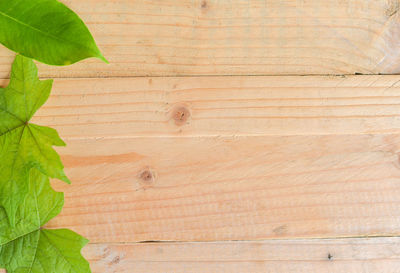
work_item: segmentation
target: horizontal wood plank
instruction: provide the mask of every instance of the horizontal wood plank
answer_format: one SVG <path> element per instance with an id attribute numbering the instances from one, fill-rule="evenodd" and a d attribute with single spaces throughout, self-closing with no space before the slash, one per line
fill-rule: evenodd
<path id="1" fill-rule="evenodd" d="M 200 77 L 166 78 L 123 78 L 101 79 L 59 79 L 55 81 L 53 94 L 48 103 L 38 112 L 33 121 L 42 124 L 56 127 L 64 138 L 98 137 L 187 136 L 292 135 L 400 133 L 400 76 L 377 76 L 326 77 L 322 76 L 298 77 L 275 76 L 259 77 Z"/>
<path id="2" fill-rule="evenodd" d="M 395 273 L 400 266 L 400 238 L 380 238 L 358 239 L 352 239 L 318 240 L 276 240 L 253 242 L 224 242 L 202 243 L 159 243 L 137 244 L 102 244 L 90 245 L 84 249 L 84 254 L 90 261 L 94 273 L 225 273 L 241 273 L 245 272 L 258 273 L 276 273 L 280 272 L 303 273 L 317 272 L 322 273 L 342 272 L 351 273 L 367 272 L 372 273 Z"/>
<path id="3" fill-rule="evenodd" d="M 83 255 L 90 261 L 92 273 L 228 273 L 241 273 L 245 272 L 258 273 L 276 273 L 281 272 L 304 273 L 315 272 L 324 273 L 339 272 L 354 273 L 365 272 L 394 273 L 400 266 L 400 241 L 399 237 L 385 238 L 357 238 L 335 239 L 289 240 L 245 241 L 237 242 L 214 242 L 200 243 L 196 242 L 178 243 L 160 243 L 90 244 L 83 249 Z M 1 273 L 6 272 L 0 269 Z"/>
<path id="4" fill-rule="evenodd" d="M 285 74 L 309 74 L 400 73 L 400 52 L 399 47 L 400 27 L 399 4 L 397 0 L 378 0 L 374 1 L 352 0 L 314 0 L 304 1 L 246 0 L 228 1 L 206 0 L 62 0 L 77 12 L 88 25 L 105 56 L 110 62 L 109 66 L 94 58 L 69 67 L 55 67 L 40 65 L 41 76 L 50 77 L 149 76 L 206 75 L 262 75 Z M 0 77 L 6 77 L 9 73 L 12 54 L 8 49 L 0 48 Z"/>
<path id="5" fill-rule="evenodd" d="M 400 168 L 399 163 L 400 135 L 276 136 L 220 137 L 189 137 L 181 138 L 169 137 L 147 138 L 76 139 L 68 141 L 68 147 L 59 149 L 67 169 L 67 173 L 73 182 L 72 186 L 57 182 L 53 184 L 58 189 L 66 192 L 66 204 L 62 213 L 51 222 L 49 226 L 55 228 L 63 227 L 72 228 L 95 242 L 132 242 L 153 240 L 170 241 L 248 240 L 269 238 L 326 237 L 370 235 L 400 235 Z"/>

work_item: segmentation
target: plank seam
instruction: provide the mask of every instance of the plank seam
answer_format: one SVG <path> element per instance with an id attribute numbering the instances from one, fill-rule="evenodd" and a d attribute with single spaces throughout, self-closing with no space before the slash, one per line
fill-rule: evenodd
<path id="1" fill-rule="evenodd" d="M 221 240 L 199 241 L 194 241 L 184 240 L 180 241 L 172 240 L 171 241 L 167 240 L 158 241 L 158 240 L 135 241 L 117 242 L 109 241 L 111 242 L 94 242 L 89 244 L 94 245 L 98 245 L 109 244 L 120 245 L 143 244 L 143 245 L 150 244 L 181 244 L 190 243 L 201 244 L 224 243 L 251 242 L 253 243 L 255 242 L 278 241 L 309 241 L 316 240 L 314 241 L 327 240 L 325 241 L 334 240 L 357 239 L 375 239 L 396 238 L 400 239 L 400 234 L 395 234 L 391 235 L 387 234 L 385 235 L 374 235 L 352 236 L 347 236 L 325 237 L 301 237 L 279 238 L 273 238 L 253 240 Z"/>

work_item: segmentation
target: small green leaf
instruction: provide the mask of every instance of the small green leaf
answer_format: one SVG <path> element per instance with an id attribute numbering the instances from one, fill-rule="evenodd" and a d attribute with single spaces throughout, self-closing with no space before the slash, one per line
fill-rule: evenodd
<path id="1" fill-rule="evenodd" d="M 7 88 L 0 90 L 0 201 L 0 205 L 4 207 L 6 211 L 11 224 L 15 225 L 15 216 L 16 210 L 19 205 L 24 199 L 28 191 L 28 187 L 27 182 L 30 168 L 35 168 L 50 177 L 57 178 L 70 183 L 63 170 L 64 168 L 59 156 L 52 147 L 65 145 L 54 129 L 28 123 L 34 114 L 45 102 L 49 96 L 52 85 L 52 80 L 40 81 L 37 76 L 37 68 L 31 59 L 17 55 L 13 65 L 10 82 Z"/>
<path id="2" fill-rule="evenodd" d="M 14 228 L 8 223 L 6 214 L 4 210 L 0 208 L 0 267 L 6 269 L 8 273 L 41 273 L 45 272 L 58 273 L 86 273 L 91 272 L 89 264 L 82 256 L 80 252 L 82 247 L 86 245 L 88 241 L 81 236 L 69 230 L 64 229 L 52 230 L 41 229 L 41 226 L 57 215 L 61 210 L 64 202 L 63 193 L 55 192 L 51 187 L 48 178 L 35 169 L 31 169 L 29 177 L 29 193 L 18 208 L 16 214 L 16 225 Z"/>
<path id="3" fill-rule="evenodd" d="M 97 57 L 107 62 L 101 53 L 88 29 L 80 18 L 71 10 L 63 4 L 55 0 L 0 0 L 0 42 L 8 48 L 20 54 L 37 60 L 44 63 L 54 65 L 67 65 L 91 57 Z"/>

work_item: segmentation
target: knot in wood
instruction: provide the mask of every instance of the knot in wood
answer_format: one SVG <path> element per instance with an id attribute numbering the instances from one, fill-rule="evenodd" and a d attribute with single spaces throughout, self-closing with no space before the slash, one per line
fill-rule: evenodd
<path id="1" fill-rule="evenodd" d="M 175 122 L 175 124 L 180 126 L 186 124 L 188 120 L 190 117 L 190 113 L 188 109 L 186 107 L 182 106 L 177 106 L 179 107 L 174 108 L 172 112 L 172 118 Z"/>
<path id="2" fill-rule="evenodd" d="M 139 177 L 142 182 L 146 184 L 150 184 L 154 182 L 155 180 L 155 176 L 153 171 L 148 168 L 146 168 L 139 173 Z"/>

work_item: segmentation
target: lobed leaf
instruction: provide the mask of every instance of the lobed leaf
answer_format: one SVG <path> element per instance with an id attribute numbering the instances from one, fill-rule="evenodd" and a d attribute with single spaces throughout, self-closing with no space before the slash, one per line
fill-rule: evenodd
<path id="1" fill-rule="evenodd" d="M 69 183 L 69 181 L 64 172 L 62 163 L 59 156 L 51 146 L 64 146 L 65 144 L 60 138 L 55 130 L 50 128 L 31 124 L 30 120 L 34 114 L 45 102 L 48 98 L 51 90 L 52 84 L 51 80 L 40 81 L 37 76 L 37 68 L 31 59 L 18 55 L 15 59 L 12 69 L 11 77 L 9 85 L 4 89 L 0 89 L 0 204 L 5 210 L 8 216 L 11 225 L 15 225 L 15 216 L 17 208 L 24 199 L 28 191 L 28 186 L 27 182 L 30 169 L 35 168 L 39 170 L 44 174 L 50 177 L 59 179 Z"/>
<path id="2" fill-rule="evenodd" d="M 64 200 L 63 193 L 55 192 L 51 187 L 48 178 L 35 169 L 31 169 L 29 177 L 29 193 L 25 198 L 18 208 L 16 214 L 17 221 L 15 227 L 8 223 L 4 209 L 0 209 L 0 267 L 5 268 L 8 273 L 41 273 L 45 272 L 60 273 L 84 273 L 91 272 L 88 262 L 83 258 L 80 252 L 82 248 L 89 241 L 72 231 L 64 229 L 52 230 L 41 229 L 41 226 L 45 224 L 54 217 L 61 211 Z"/>

